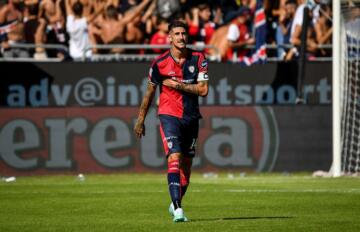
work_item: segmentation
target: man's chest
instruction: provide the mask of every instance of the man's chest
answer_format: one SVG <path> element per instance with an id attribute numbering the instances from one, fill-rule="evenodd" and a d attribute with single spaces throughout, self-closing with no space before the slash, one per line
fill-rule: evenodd
<path id="1" fill-rule="evenodd" d="M 178 64 L 174 62 L 169 63 L 160 70 L 160 73 L 163 79 L 171 78 L 172 79 L 180 80 L 181 82 L 188 83 L 195 83 L 197 78 L 198 69 L 196 63 L 191 61 L 192 60 L 186 60 L 182 65 Z"/>

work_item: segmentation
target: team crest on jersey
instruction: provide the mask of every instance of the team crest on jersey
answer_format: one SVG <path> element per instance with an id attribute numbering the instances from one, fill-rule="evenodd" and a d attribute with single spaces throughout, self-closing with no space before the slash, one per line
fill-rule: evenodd
<path id="1" fill-rule="evenodd" d="M 171 141 L 167 143 L 169 149 L 171 149 L 173 147 L 173 143 Z"/>
<path id="2" fill-rule="evenodd" d="M 195 67 L 193 66 L 189 66 L 188 68 L 191 73 L 194 73 L 195 69 Z"/>

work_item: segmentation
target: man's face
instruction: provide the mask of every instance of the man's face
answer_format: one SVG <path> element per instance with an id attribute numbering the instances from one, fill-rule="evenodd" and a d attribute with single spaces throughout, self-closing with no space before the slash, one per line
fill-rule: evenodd
<path id="1" fill-rule="evenodd" d="M 174 29 L 173 27 L 169 34 L 169 37 L 171 44 L 177 48 L 185 48 L 187 43 L 188 36 L 186 31 L 185 28 L 181 27 L 175 27 Z"/>
<path id="2" fill-rule="evenodd" d="M 205 8 L 199 11 L 199 15 L 202 20 L 206 22 L 210 20 L 211 13 L 210 8 Z"/>
<path id="3" fill-rule="evenodd" d="M 247 19 L 247 17 L 245 15 L 241 15 L 236 18 L 238 23 L 243 24 L 245 24 Z"/>
<path id="4" fill-rule="evenodd" d="M 296 10 L 296 5 L 294 4 L 287 4 L 285 5 L 285 9 L 286 11 L 287 17 L 291 17 L 291 19 L 293 15 L 294 17 Z"/>
<path id="5" fill-rule="evenodd" d="M 162 21 L 158 26 L 158 28 L 159 30 L 167 33 L 168 31 L 168 23 L 164 21 Z"/>

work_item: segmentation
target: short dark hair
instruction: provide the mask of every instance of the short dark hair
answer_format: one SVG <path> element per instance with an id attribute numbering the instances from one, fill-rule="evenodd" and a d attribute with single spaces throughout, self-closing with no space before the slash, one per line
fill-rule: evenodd
<path id="1" fill-rule="evenodd" d="M 199 10 L 210 9 L 210 7 L 207 3 L 204 3 L 200 4 L 197 6 L 199 9 Z"/>
<path id="2" fill-rule="evenodd" d="M 175 20 L 171 22 L 168 27 L 168 31 L 171 31 L 173 28 L 180 27 L 184 28 L 187 32 L 188 30 L 188 25 L 184 22 L 180 20 Z"/>
<path id="3" fill-rule="evenodd" d="M 158 17 L 156 21 L 156 24 L 157 26 L 161 24 L 162 23 L 167 23 L 168 21 L 168 20 L 162 17 Z"/>
<path id="4" fill-rule="evenodd" d="M 75 16 L 80 16 L 81 18 L 83 11 L 83 5 L 80 1 L 76 1 L 73 5 L 72 7 L 73 13 L 74 11 Z"/>
<path id="5" fill-rule="evenodd" d="M 297 5 L 297 1 L 295 0 L 287 0 L 285 4 L 292 4 Z"/>
<path id="6" fill-rule="evenodd" d="M 118 14 L 117 9 L 114 5 L 109 5 L 106 9 L 105 14 L 107 15 L 105 16 L 111 19 L 116 19 L 118 18 Z"/>

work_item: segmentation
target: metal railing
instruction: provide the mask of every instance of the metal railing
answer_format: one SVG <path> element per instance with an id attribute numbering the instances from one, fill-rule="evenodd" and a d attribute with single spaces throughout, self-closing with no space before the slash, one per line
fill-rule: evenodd
<path id="1" fill-rule="evenodd" d="M 137 51 L 141 50 L 162 49 L 169 49 L 171 45 L 160 45 L 138 44 L 114 44 L 112 45 L 96 45 L 88 46 L 83 53 L 82 58 L 78 61 L 92 61 L 96 62 L 101 61 L 148 61 L 152 60 L 160 54 L 139 54 L 135 52 L 133 54 L 128 51 L 133 50 Z M 38 47 L 46 49 L 54 49 L 61 50 L 67 53 L 69 52 L 69 48 L 64 45 L 58 44 L 43 44 L 39 45 L 35 44 L 16 43 L 10 45 L 11 48 L 30 49 L 34 49 Z M 64 60 L 61 58 L 55 58 L 49 57 L 42 59 L 36 59 L 33 57 L 24 58 L 20 57 L 0 57 L 0 61 L 5 61 L 14 62 L 18 61 L 25 62 L 60 62 Z M 214 46 L 210 45 L 205 45 L 201 46 L 197 45 L 188 45 L 186 46 L 192 49 L 197 50 L 213 49 L 216 55 L 208 57 L 209 60 L 214 61 L 220 62 L 221 60 L 220 52 L 218 48 Z M 99 50 L 108 49 L 126 49 L 127 53 L 92 54 L 90 57 L 85 55 L 94 48 Z M 278 45 L 272 44 L 267 44 L 266 47 L 269 50 L 275 50 L 279 48 L 283 48 L 290 49 L 296 46 L 289 44 Z M 331 61 L 333 57 L 314 57 L 313 61 Z M 275 56 L 273 57 L 267 57 L 267 61 L 272 62 L 278 62 L 283 60 Z M 330 50 L 333 48 L 331 44 L 317 46 L 320 49 L 326 49 Z M 248 45 L 243 48 L 251 50 L 256 47 L 253 45 Z"/>
<path id="2" fill-rule="evenodd" d="M 146 60 L 151 60 L 157 57 L 160 54 L 133 54 L 129 53 L 123 54 L 124 53 L 96 54 L 92 54 L 89 58 L 87 55 L 89 51 L 95 48 L 100 50 L 107 49 L 116 49 L 137 50 L 165 49 L 169 49 L 171 45 L 161 45 L 139 44 L 114 44 L 112 45 L 93 45 L 89 46 L 84 50 L 83 55 L 83 61 L 89 60 L 92 61 L 97 61 L 101 60 L 105 61 L 118 60 L 127 60 L 131 61 Z M 186 47 L 196 50 L 202 51 L 206 49 L 212 49 L 215 51 L 215 55 L 211 57 L 211 60 L 216 61 L 221 61 L 221 57 L 219 49 L 217 47 L 210 45 L 190 45 L 190 44 Z"/>
<path id="3" fill-rule="evenodd" d="M 99 54 L 93 54 L 87 58 L 86 54 L 92 49 L 126 49 L 130 50 L 151 49 L 169 49 L 171 45 L 159 45 L 137 44 L 116 44 L 112 45 L 93 45 L 88 47 L 84 52 L 82 61 L 144 61 L 148 61 L 153 59 L 160 54 L 139 54 L 121 53 Z M 187 45 L 187 47 L 196 50 L 213 49 L 217 52 L 215 56 L 208 57 L 208 60 L 221 62 L 221 57 L 219 49 L 217 47 L 210 45 L 198 46 L 200 45 Z M 278 45 L 272 44 L 267 44 L 266 47 L 269 50 L 275 50 L 279 48 L 283 48 L 290 49 L 296 46 L 289 44 Z M 331 61 L 333 57 L 314 57 L 314 61 Z M 268 57 L 266 61 L 275 62 L 284 61 L 276 56 L 273 57 Z M 318 48 L 321 49 L 327 49 L 332 50 L 332 44 L 327 44 L 325 45 L 319 45 Z M 248 50 L 255 49 L 255 45 L 247 45 L 243 47 Z"/>
<path id="4" fill-rule="evenodd" d="M 13 43 L 8 45 L 10 48 L 14 48 L 25 49 L 29 51 L 30 49 L 43 48 L 46 50 L 50 49 L 54 49 L 68 53 L 69 51 L 68 47 L 64 45 L 60 44 L 38 44 L 18 43 Z M 60 62 L 64 59 L 61 58 L 53 57 L 48 57 L 41 59 L 37 59 L 33 57 L 0 57 L 0 61 L 15 62 L 45 62 L 43 61 L 50 62 Z"/>

